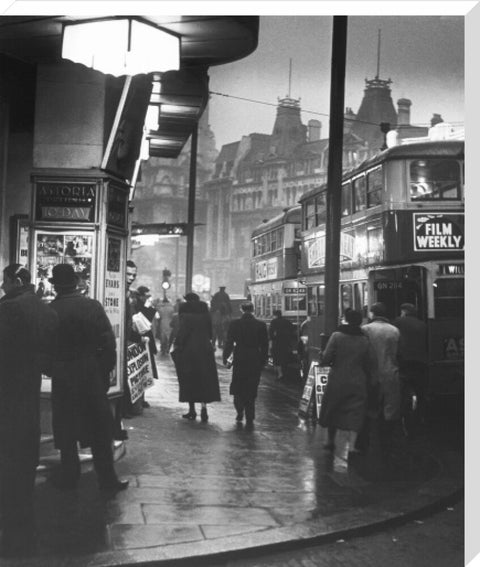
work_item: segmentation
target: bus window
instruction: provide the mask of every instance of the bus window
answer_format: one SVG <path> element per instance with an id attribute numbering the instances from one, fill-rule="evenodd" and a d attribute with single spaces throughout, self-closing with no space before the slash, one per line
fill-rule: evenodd
<path id="1" fill-rule="evenodd" d="M 447 279 L 438 279 L 433 283 L 434 291 L 435 318 L 445 318 L 449 317 L 462 318 L 464 317 L 464 278 L 449 278 Z"/>
<path id="2" fill-rule="evenodd" d="M 309 200 L 306 204 L 305 215 L 305 229 L 309 229 L 315 226 L 316 218 L 316 214 L 315 199 L 311 198 L 313 199 Z"/>
<path id="3" fill-rule="evenodd" d="M 461 200 L 461 184 L 459 163 L 454 160 L 426 159 L 416 160 L 410 162 L 410 198 L 412 201 L 433 200 Z"/>
<path id="4" fill-rule="evenodd" d="M 400 305 L 403 303 L 411 303 L 417 307 L 419 317 L 425 320 L 427 303 L 426 298 L 426 269 L 420 266 L 413 265 L 407 267 L 375 271 L 373 285 L 374 296 L 371 302 L 381 302 L 385 304 L 387 311 L 387 318 L 393 319 L 400 315 Z"/>
<path id="5" fill-rule="evenodd" d="M 265 299 L 265 316 L 267 317 L 271 317 L 272 315 L 272 299 L 271 295 L 267 295 Z"/>
<path id="6" fill-rule="evenodd" d="M 317 286 L 317 292 L 316 296 L 317 306 L 317 315 L 323 315 L 324 313 L 325 297 L 325 285 L 321 284 L 322 285 Z"/>
<path id="7" fill-rule="evenodd" d="M 367 175 L 367 207 L 370 208 L 380 204 L 382 199 L 383 181 L 382 169 L 380 167 L 370 171 Z"/>
<path id="8" fill-rule="evenodd" d="M 363 285 L 360 283 L 355 283 L 354 286 L 354 308 L 357 310 L 362 312 L 364 304 L 363 301 L 363 295 L 361 287 Z"/>
<path id="9" fill-rule="evenodd" d="M 315 288 L 311 287 L 307 287 L 307 299 L 308 307 L 307 314 L 311 316 L 316 316 L 317 314 L 317 306 L 316 299 Z"/>
<path id="10" fill-rule="evenodd" d="M 340 286 L 341 300 L 341 311 L 343 315 L 344 311 L 348 308 L 354 309 L 353 300 L 352 288 L 351 284 L 343 284 Z"/>
<path id="11" fill-rule="evenodd" d="M 316 198 L 317 215 L 316 220 L 316 227 L 326 222 L 326 192 L 322 191 Z"/>
<path id="12" fill-rule="evenodd" d="M 341 210 L 342 208 L 341 216 L 349 216 L 352 212 L 351 186 L 349 182 L 348 183 L 342 185 L 341 204 Z"/>
<path id="13" fill-rule="evenodd" d="M 363 176 L 356 178 L 353 182 L 353 192 L 354 208 L 354 212 L 358 212 L 366 209 L 366 181 L 365 176 L 361 175 Z"/>

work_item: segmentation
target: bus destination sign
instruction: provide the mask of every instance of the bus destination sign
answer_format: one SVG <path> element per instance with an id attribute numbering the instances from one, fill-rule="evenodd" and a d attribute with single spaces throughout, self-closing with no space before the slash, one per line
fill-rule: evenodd
<path id="1" fill-rule="evenodd" d="M 450 213 L 427 214 L 423 213 L 413 213 L 414 251 L 464 251 L 464 246 L 463 215 Z"/>

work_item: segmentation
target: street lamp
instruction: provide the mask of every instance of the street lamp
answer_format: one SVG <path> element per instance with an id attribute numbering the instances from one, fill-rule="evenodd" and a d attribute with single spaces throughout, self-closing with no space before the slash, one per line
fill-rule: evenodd
<path id="1" fill-rule="evenodd" d="M 88 20 L 65 24 L 63 29 L 62 48 L 62 58 L 71 60 L 107 74 L 111 74 L 115 76 L 145 74 L 156 72 L 163 72 L 180 69 L 180 38 L 170 32 L 136 18 L 127 17 Z"/>

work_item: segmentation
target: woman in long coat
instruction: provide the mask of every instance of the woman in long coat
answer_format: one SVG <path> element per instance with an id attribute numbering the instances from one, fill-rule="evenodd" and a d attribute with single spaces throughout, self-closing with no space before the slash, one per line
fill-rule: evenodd
<path id="1" fill-rule="evenodd" d="M 201 402 L 201 421 L 208 421 L 207 403 L 221 400 L 220 394 L 217 369 L 212 342 L 212 324 L 207 304 L 199 300 L 199 296 L 193 292 L 185 295 L 186 302 L 181 304 L 179 308 L 179 327 L 174 343 L 174 350 L 172 354 L 175 363 L 179 384 L 179 402 L 189 402 L 189 412 L 181 417 L 187 419 L 196 420 L 195 403 Z"/>
<path id="2" fill-rule="evenodd" d="M 337 428 L 349 432 L 349 448 L 353 453 L 357 436 L 363 425 L 367 408 L 367 390 L 374 363 L 374 356 L 368 338 L 361 330 L 362 315 L 359 311 L 351 310 L 345 314 L 346 324 L 340 325 L 337 331 L 332 334 L 322 355 L 321 360 L 321 365 L 331 365 L 326 390 L 322 399 L 320 414 L 320 426 L 328 428 L 328 442 L 324 448 L 333 450 Z"/>

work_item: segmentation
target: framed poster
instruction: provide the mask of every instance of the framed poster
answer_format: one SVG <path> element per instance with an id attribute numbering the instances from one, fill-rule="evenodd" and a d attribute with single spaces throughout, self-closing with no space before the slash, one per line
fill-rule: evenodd
<path id="1" fill-rule="evenodd" d="M 38 229 L 34 234 L 33 251 L 34 255 L 32 276 L 37 295 L 48 302 L 55 297 L 55 292 L 49 280 L 52 276 L 53 267 L 57 264 L 66 263 L 71 264 L 79 279 L 78 286 L 86 296 L 91 296 L 94 264 L 95 236 L 94 232 L 72 231 L 51 231 Z"/>
<path id="2" fill-rule="evenodd" d="M 10 263 L 17 263 L 29 267 L 29 244 L 30 224 L 28 215 L 14 215 L 10 217 Z"/>
<path id="3" fill-rule="evenodd" d="M 103 305 L 111 323 L 115 335 L 117 355 L 117 364 L 110 374 L 110 384 L 109 395 L 119 395 L 123 390 L 122 372 L 124 359 L 124 336 L 125 302 L 126 298 L 124 277 L 122 267 L 124 263 L 125 247 L 125 242 L 122 238 L 107 234 L 106 245 L 106 254 Z"/>

